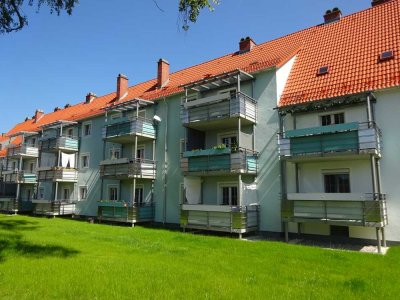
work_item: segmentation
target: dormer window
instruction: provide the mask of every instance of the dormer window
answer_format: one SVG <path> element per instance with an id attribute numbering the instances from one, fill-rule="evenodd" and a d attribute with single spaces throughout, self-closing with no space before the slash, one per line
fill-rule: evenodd
<path id="1" fill-rule="evenodd" d="M 323 66 L 319 68 L 317 72 L 317 75 L 323 75 L 328 73 L 329 71 L 329 67 L 327 66 Z"/>
<path id="2" fill-rule="evenodd" d="M 394 52 L 391 50 L 387 51 L 385 51 L 380 54 L 379 59 L 380 61 L 384 61 L 389 60 L 393 58 L 394 58 Z"/>

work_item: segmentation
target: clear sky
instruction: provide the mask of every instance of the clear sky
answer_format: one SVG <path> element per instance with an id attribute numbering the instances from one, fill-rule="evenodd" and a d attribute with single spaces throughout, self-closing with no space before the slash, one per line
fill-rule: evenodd
<path id="1" fill-rule="evenodd" d="M 337 6 L 347 15 L 370 7 L 371 0 L 289 0 L 281 1 L 259 0 L 223 0 L 214 12 L 203 11 L 196 23 L 191 25 L 188 32 L 182 31 L 177 7 L 179 0 L 156 0 L 163 11 L 159 10 L 152 0 L 116 0 L 110 1 L 82 0 L 71 16 L 64 14 L 58 17 L 50 14 L 48 8 L 44 6 L 37 15 L 34 8 L 27 8 L 23 11 L 28 15 L 29 26 L 17 33 L 0 35 L 0 132 L 6 132 L 16 124 L 33 115 L 37 107 L 49 113 L 57 106 L 63 106 L 68 103 L 73 104 L 83 101 L 87 92 L 93 92 L 100 96 L 114 91 L 116 87 L 116 78 L 119 72 L 127 75 L 131 85 L 156 77 L 156 63 L 159 58 L 166 58 L 171 64 L 171 72 L 236 51 L 241 37 L 251 36 L 258 44 L 312 26 L 322 23 L 324 11 Z"/>

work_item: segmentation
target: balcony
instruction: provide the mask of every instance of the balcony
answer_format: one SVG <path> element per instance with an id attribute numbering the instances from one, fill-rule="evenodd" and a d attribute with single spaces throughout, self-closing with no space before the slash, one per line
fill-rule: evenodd
<path id="1" fill-rule="evenodd" d="M 151 179 L 155 179 L 156 173 L 156 162 L 152 160 L 140 159 L 133 159 L 124 158 L 120 159 L 115 159 L 105 160 L 100 162 L 100 174 L 102 178 L 115 179 L 127 179 L 136 178 Z"/>
<path id="2" fill-rule="evenodd" d="M 0 197 L 0 211 L 8 213 L 17 213 L 18 211 L 19 205 L 19 201 L 14 197 L 2 197 L 4 196 Z"/>
<path id="3" fill-rule="evenodd" d="M 202 98 L 184 103 L 181 110 L 181 121 L 185 126 L 197 129 L 204 129 L 211 128 L 215 126 L 233 126 L 237 125 L 237 118 L 240 117 L 243 125 L 255 124 L 257 116 L 257 101 L 246 95 L 240 92 L 233 95 L 220 94 Z"/>
<path id="4" fill-rule="evenodd" d="M 129 223 L 133 224 L 139 222 L 154 221 L 154 205 L 151 203 L 147 203 L 140 205 L 133 205 L 129 203 L 122 201 L 116 201 L 104 200 L 98 202 L 98 217 L 99 221 L 108 221 Z"/>
<path id="5" fill-rule="evenodd" d="M 58 201 L 50 200 L 46 200 L 34 199 L 33 201 L 32 199 L 33 207 L 33 213 L 37 215 L 55 216 L 62 215 L 73 215 L 75 212 L 75 203 L 78 201 L 69 199 L 67 200 L 56 200 Z"/>
<path id="6" fill-rule="evenodd" d="M 65 153 L 73 153 L 78 151 L 79 147 L 79 143 L 78 139 L 72 137 L 60 136 L 41 140 L 40 145 L 40 151 L 47 152 L 54 152 L 60 150 L 64 152 Z"/>
<path id="7" fill-rule="evenodd" d="M 64 182 L 77 182 L 78 174 L 77 170 L 72 168 L 56 167 L 46 167 L 42 168 L 38 168 L 38 181 L 43 181 Z"/>
<path id="8" fill-rule="evenodd" d="M 298 159 L 344 155 L 353 155 L 372 154 L 380 157 L 380 140 L 381 134 L 379 128 L 372 122 L 362 123 L 355 122 L 325 126 L 292 130 L 287 131 L 281 134 L 279 138 L 279 154 L 282 159 Z"/>
<path id="9" fill-rule="evenodd" d="M 346 193 L 297 193 L 293 194 L 287 194 L 286 200 L 283 201 L 282 214 L 284 221 L 289 222 L 297 222 L 301 223 L 306 222 L 324 223 L 332 225 L 359 226 L 378 227 L 384 227 L 387 223 L 386 201 L 384 194 L 368 194 Z"/>
<path id="10" fill-rule="evenodd" d="M 25 145 L 23 144 L 24 145 L 20 145 L 14 146 L 15 145 L 10 145 L 7 150 L 7 157 L 12 158 L 22 157 L 26 157 L 37 158 L 38 156 L 38 149 L 37 147 Z"/>
<path id="11" fill-rule="evenodd" d="M 35 173 L 33 173 L 26 171 L 21 171 L 15 170 L 17 171 L 3 171 L 3 178 L 4 182 L 11 183 L 33 184 L 36 184 L 37 180 L 37 177 Z"/>
<path id="12" fill-rule="evenodd" d="M 153 124 L 151 120 L 139 117 L 136 117 L 131 120 L 120 122 L 115 124 L 111 124 L 103 127 L 102 134 L 102 138 L 110 142 L 121 143 L 132 143 L 132 136 L 138 136 L 139 140 L 155 139 L 155 129 Z"/>
<path id="13" fill-rule="evenodd" d="M 225 232 L 236 233 L 240 234 L 258 230 L 259 222 L 259 205 L 241 206 L 207 205 L 197 204 L 182 204 L 181 211 L 180 224 L 183 229 L 189 228 L 194 229 L 208 230 Z"/>
<path id="14" fill-rule="evenodd" d="M 257 174 L 258 168 L 258 154 L 254 151 L 242 148 L 236 148 L 230 148 L 197 150 L 187 151 L 182 154 L 181 163 L 181 170 L 185 173 L 204 175 L 208 174 L 213 175 L 230 173 L 247 174 Z"/>

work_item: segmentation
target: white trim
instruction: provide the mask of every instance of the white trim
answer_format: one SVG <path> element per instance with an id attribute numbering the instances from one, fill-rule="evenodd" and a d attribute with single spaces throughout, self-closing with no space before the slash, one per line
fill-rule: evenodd
<path id="1" fill-rule="evenodd" d="M 217 204 L 219 205 L 223 205 L 222 202 L 223 202 L 222 195 L 222 188 L 225 187 L 236 187 L 238 190 L 238 205 L 239 203 L 239 186 L 238 182 L 217 182 Z"/>
<path id="2" fill-rule="evenodd" d="M 81 200 L 87 200 L 88 198 L 88 189 L 87 185 L 81 185 L 79 186 L 78 195 L 78 199 Z M 81 189 L 84 188 L 86 189 L 86 197 L 84 198 L 81 197 Z"/>
<path id="3" fill-rule="evenodd" d="M 118 159 L 122 158 L 122 149 L 120 148 L 116 148 L 112 147 L 110 148 L 109 149 L 109 159 L 112 160 Z M 114 153 L 118 152 L 119 153 L 119 157 L 118 158 L 114 157 L 113 159 L 113 151 Z"/>
<path id="4" fill-rule="evenodd" d="M 117 184 L 107 184 L 107 200 L 111 201 L 110 196 L 110 188 L 116 188 L 117 192 L 117 199 L 114 200 L 118 201 L 119 199 L 120 193 L 119 189 L 119 185 Z"/>
<path id="5" fill-rule="evenodd" d="M 322 126 L 322 118 L 323 116 L 327 116 L 329 115 L 331 119 L 331 124 L 334 125 L 336 124 L 334 123 L 332 123 L 332 117 L 334 122 L 334 115 L 339 114 L 343 114 L 344 123 L 346 123 L 346 112 L 344 110 L 340 110 L 336 111 L 336 110 L 334 111 L 328 112 L 324 111 L 326 112 L 317 113 L 318 118 L 318 122 L 319 126 Z"/>
<path id="6" fill-rule="evenodd" d="M 87 122 L 83 122 L 82 125 L 82 137 L 85 138 L 92 136 L 92 129 L 93 131 L 92 121 L 85 121 Z M 85 126 L 88 126 L 86 125 L 90 125 L 90 134 L 86 135 L 85 134 Z"/>
<path id="7" fill-rule="evenodd" d="M 79 167 L 81 169 L 86 169 L 90 168 L 90 153 L 88 152 L 84 153 L 83 152 L 80 156 Z M 83 157 L 84 157 L 86 156 L 88 157 L 87 162 L 87 166 L 83 166 Z"/>
<path id="8" fill-rule="evenodd" d="M 351 182 L 352 184 L 350 168 L 344 168 L 342 169 L 321 169 L 321 184 L 323 193 L 327 193 L 325 190 L 325 175 L 332 175 L 347 174 L 349 177 L 349 192 L 345 192 L 347 193 L 351 193 L 352 189 Z"/>

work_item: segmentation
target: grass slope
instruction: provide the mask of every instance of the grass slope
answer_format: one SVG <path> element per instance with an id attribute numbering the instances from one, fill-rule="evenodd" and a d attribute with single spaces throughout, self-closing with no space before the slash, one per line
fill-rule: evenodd
<path id="1" fill-rule="evenodd" d="M 330 250 L 272 242 L 249 242 L 226 238 L 204 236 L 137 227 L 133 228 L 93 224 L 69 220 L 0 215 L 0 299 L 120 299 L 188 299 L 196 298 L 219 299 L 336 299 L 370 299 L 395 298 L 400 292 L 398 281 L 400 277 L 400 248 L 393 247 L 386 256 Z"/>

